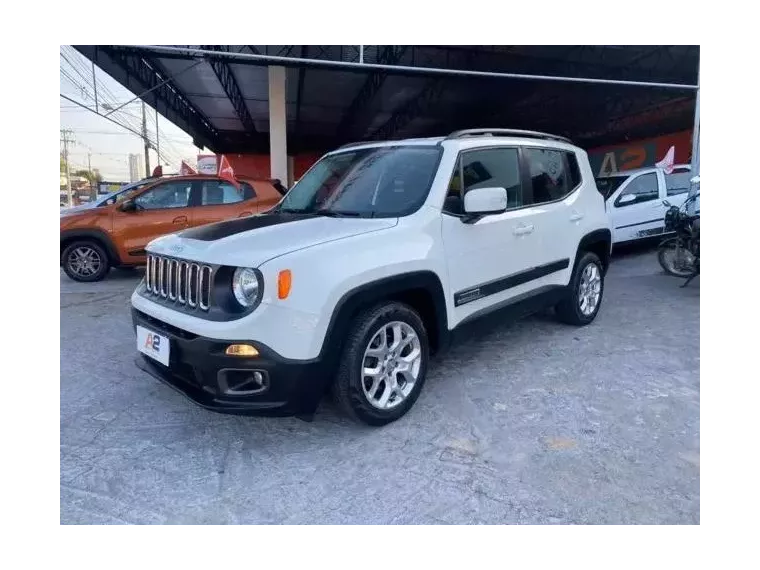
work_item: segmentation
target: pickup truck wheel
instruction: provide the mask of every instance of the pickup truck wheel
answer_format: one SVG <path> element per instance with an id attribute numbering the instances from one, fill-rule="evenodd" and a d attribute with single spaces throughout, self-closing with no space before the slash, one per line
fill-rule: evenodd
<path id="1" fill-rule="evenodd" d="M 419 314 L 408 306 L 397 302 L 387 302 L 366 310 L 359 314 L 354 321 L 344 347 L 333 389 L 334 396 L 341 408 L 354 419 L 373 426 L 380 426 L 399 419 L 412 407 L 419 395 L 425 380 L 429 356 L 428 335 Z"/>
<path id="2" fill-rule="evenodd" d="M 598 256 L 591 252 L 582 252 L 576 264 L 568 289 L 568 294 L 555 308 L 556 314 L 562 322 L 578 326 L 586 325 L 593 321 L 597 314 L 601 305 L 604 288 L 604 273 L 601 262 Z"/>
<path id="3" fill-rule="evenodd" d="M 61 258 L 62 266 L 64 271 L 68 277 L 75 281 L 82 282 L 91 282 L 103 280 L 108 271 L 110 266 L 108 257 L 104 248 L 94 241 L 76 241 L 66 247 L 63 252 Z"/>

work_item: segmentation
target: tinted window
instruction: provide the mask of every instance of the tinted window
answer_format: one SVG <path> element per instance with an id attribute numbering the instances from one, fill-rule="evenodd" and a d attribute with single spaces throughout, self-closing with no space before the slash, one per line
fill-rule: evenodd
<path id="1" fill-rule="evenodd" d="M 671 196 L 688 192 L 690 188 L 691 172 L 688 170 L 682 170 L 680 171 L 675 171 L 670 174 L 665 174 L 665 182 L 668 196 Z"/>
<path id="2" fill-rule="evenodd" d="M 406 147 L 382 147 L 359 149 L 326 156 L 311 168 L 288 193 L 279 207 L 285 211 L 331 213 L 329 214 L 375 217 L 407 215 L 417 210 L 427 197 L 436 169 L 441 151 L 439 147 L 410 146 Z"/>
<path id="3" fill-rule="evenodd" d="M 461 170 L 464 182 L 464 194 L 473 189 L 479 188 L 498 187 L 506 188 L 508 208 L 516 208 L 522 206 L 522 198 L 518 151 L 512 148 L 494 148 L 466 152 L 461 155 Z"/>
<path id="4" fill-rule="evenodd" d="M 622 207 L 626 206 L 658 199 L 659 195 L 658 182 L 656 173 L 646 173 L 633 178 L 626 188 L 621 193 L 615 201 L 615 206 Z M 628 195 L 634 195 L 636 199 L 630 202 L 621 203 L 622 198 Z"/>
<path id="5" fill-rule="evenodd" d="M 203 184 L 201 202 L 202 205 L 217 205 L 230 204 L 242 201 L 244 199 L 242 185 L 240 190 L 228 182 L 212 180 L 205 180 Z"/>
<path id="6" fill-rule="evenodd" d="M 524 151 L 531 182 L 532 200 L 529 202 L 535 204 L 554 201 L 563 198 L 573 188 L 570 184 L 564 163 L 564 152 L 545 149 L 525 148 Z"/>
<path id="7" fill-rule="evenodd" d="M 597 188 L 606 200 L 629 178 L 626 176 L 613 176 L 615 177 L 598 178 L 595 180 Z"/>
<path id="8" fill-rule="evenodd" d="M 243 200 L 248 200 L 256 197 L 256 193 L 253 187 L 249 184 L 245 182 L 240 182 L 241 188 L 243 195 Z"/>
<path id="9" fill-rule="evenodd" d="M 170 182 L 156 186 L 147 190 L 136 198 L 134 203 L 141 209 L 150 209 L 179 208 L 187 206 L 190 193 L 191 181 L 177 181 L 175 182 Z"/>
<path id="10" fill-rule="evenodd" d="M 571 152 L 564 152 L 567 161 L 569 180 L 571 189 L 573 189 L 580 185 L 582 181 L 582 177 L 580 172 L 580 168 L 575 153 Z"/>

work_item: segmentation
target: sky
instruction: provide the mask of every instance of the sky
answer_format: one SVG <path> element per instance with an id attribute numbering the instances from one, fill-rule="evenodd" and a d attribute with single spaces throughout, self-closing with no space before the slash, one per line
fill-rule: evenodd
<path id="1" fill-rule="evenodd" d="M 144 170 L 144 144 L 141 137 L 106 119 L 65 99 L 60 97 L 60 128 L 72 131 L 69 137 L 74 139 L 74 144 L 69 144 L 70 170 L 88 169 L 88 153 L 93 169 L 98 169 L 106 181 L 129 182 L 128 154 L 132 153 L 140 155 L 140 164 Z M 95 106 L 92 71 L 92 63 L 69 46 L 60 46 L 60 93 L 88 106 L 94 110 Z M 165 173 L 178 172 L 181 159 L 195 166 L 198 154 L 204 153 L 194 146 L 190 136 L 159 114 L 158 119 L 159 147 Z M 116 107 L 133 99 L 138 94 L 130 92 L 96 66 L 95 73 L 98 90 L 99 107 L 104 101 Z M 119 123 L 131 125 L 136 132 L 141 130 L 142 115 L 141 102 L 139 98 L 112 115 Z M 146 103 L 148 139 L 156 141 L 156 111 Z M 150 168 L 154 168 L 158 162 L 155 150 L 150 150 Z M 100 109 L 100 114 L 106 114 L 107 110 Z"/>

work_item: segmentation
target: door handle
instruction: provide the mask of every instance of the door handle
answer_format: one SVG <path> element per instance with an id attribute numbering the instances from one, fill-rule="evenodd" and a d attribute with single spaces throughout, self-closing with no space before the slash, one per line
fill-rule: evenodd
<path id="1" fill-rule="evenodd" d="M 172 223 L 175 224 L 185 224 L 189 221 L 188 220 L 187 216 L 177 216 L 179 217 L 175 217 Z"/>
<path id="2" fill-rule="evenodd" d="M 523 225 L 513 229 L 513 234 L 518 236 L 521 235 L 526 235 L 532 233 L 534 230 L 534 225 Z"/>
<path id="3" fill-rule="evenodd" d="M 571 216 L 570 217 L 570 221 L 572 222 L 576 222 L 581 220 L 584 216 L 582 213 L 578 212 L 573 212 Z"/>

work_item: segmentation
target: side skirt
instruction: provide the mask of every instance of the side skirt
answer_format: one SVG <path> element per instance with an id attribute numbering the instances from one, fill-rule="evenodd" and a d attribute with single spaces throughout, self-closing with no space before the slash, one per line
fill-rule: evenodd
<path id="1" fill-rule="evenodd" d="M 449 332 L 448 339 L 451 345 L 470 337 L 478 330 L 486 329 L 509 322 L 513 322 L 557 304 L 567 293 L 567 286 L 546 286 L 502 302 L 490 307 L 485 308 L 470 315 Z"/>

